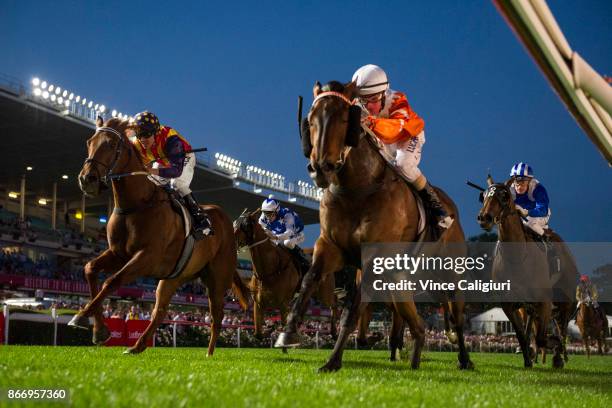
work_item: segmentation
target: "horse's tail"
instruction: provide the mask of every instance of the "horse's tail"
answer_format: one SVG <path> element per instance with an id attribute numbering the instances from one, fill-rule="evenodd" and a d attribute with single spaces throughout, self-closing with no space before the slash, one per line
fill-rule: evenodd
<path id="1" fill-rule="evenodd" d="M 235 295 L 238 299 L 241 306 L 244 310 L 247 310 L 252 299 L 250 290 L 244 283 L 241 278 L 237 271 L 235 269 L 233 276 L 233 280 L 232 289 Z"/>

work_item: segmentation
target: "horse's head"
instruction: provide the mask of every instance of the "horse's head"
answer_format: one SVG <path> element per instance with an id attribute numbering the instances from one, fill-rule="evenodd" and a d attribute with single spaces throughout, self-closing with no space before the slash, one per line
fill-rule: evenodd
<path id="1" fill-rule="evenodd" d="M 234 236 L 238 248 L 242 248 L 253 244 L 255 240 L 255 233 L 256 229 L 259 225 L 256 218 L 259 211 L 255 211 L 251 214 L 246 207 L 239 217 L 233 222 Z"/>
<path id="2" fill-rule="evenodd" d="M 104 123 L 101 117 L 98 117 L 96 124 L 96 131 L 92 137 L 87 140 L 88 156 L 80 172 L 78 177 L 80 189 L 88 196 L 97 196 L 100 192 L 109 187 L 111 176 L 120 169 L 124 168 L 128 161 L 132 151 L 132 145 L 126 137 L 125 132 L 128 125 L 127 121 L 114 118 Z"/>
<path id="3" fill-rule="evenodd" d="M 322 87 L 320 83 L 316 82 L 313 89 L 314 99 L 307 121 L 302 127 L 302 146 L 305 154 L 310 160 L 308 170 L 316 185 L 322 188 L 328 187 L 331 179 L 341 170 L 344 164 L 349 148 L 357 146 L 361 132 L 361 107 L 353 104 L 353 100 L 356 95 L 356 84 L 352 82 L 344 85 L 335 80 Z"/>
<path id="4" fill-rule="evenodd" d="M 510 189 L 509 183 L 495 183 L 490 175 L 487 178 L 488 187 L 481 195 L 482 206 L 477 217 L 478 222 L 482 228 L 488 231 L 492 228 L 494 224 L 498 224 L 502 222 L 505 217 L 514 210 L 513 199 Z"/>

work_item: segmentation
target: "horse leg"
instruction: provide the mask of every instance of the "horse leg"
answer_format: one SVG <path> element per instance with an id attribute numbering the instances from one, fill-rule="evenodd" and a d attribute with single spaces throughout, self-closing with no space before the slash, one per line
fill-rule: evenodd
<path id="1" fill-rule="evenodd" d="M 465 304 L 463 300 L 458 300 L 453 302 L 449 302 L 449 309 L 455 326 L 454 327 L 457 338 L 457 343 L 459 348 L 458 361 L 458 369 L 473 369 L 474 365 L 471 361 L 465 344 L 464 331 L 464 310 Z"/>
<path id="2" fill-rule="evenodd" d="M 322 278 L 341 269 L 344 265 L 342 253 L 334 244 L 328 242 L 321 237 L 316 241 L 314 251 L 313 264 L 302 280 L 302 284 L 299 293 L 292 303 L 291 311 L 288 316 L 288 321 L 284 332 L 279 335 L 274 347 L 298 346 L 300 342 L 297 332 L 309 304 L 309 300 L 316 289 Z"/>
<path id="3" fill-rule="evenodd" d="M 519 343 L 524 360 L 524 367 L 531 368 L 533 365 L 530 355 L 529 356 L 530 345 L 528 340 L 525 336 L 525 331 L 523 325 L 523 320 L 521 317 L 511 304 L 505 304 L 502 308 L 510 321 L 515 331 L 517 339 Z"/>
<path id="4" fill-rule="evenodd" d="M 226 291 L 218 290 L 212 290 L 209 287 L 209 305 L 211 316 L 211 335 L 207 353 L 207 357 L 211 357 L 214 352 L 217 339 L 220 333 L 223 316 L 224 295 Z"/>
<path id="5" fill-rule="evenodd" d="M 400 314 L 395 310 L 392 313 L 392 324 L 391 331 L 389 335 L 390 357 L 390 361 L 396 361 L 400 359 L 400 352 L 403 347 L 404 321 Z"/>
<path id="6" fill-rule="evenodd" d="M 263 314 L 261 300 L 261 296 L 258 295 L 254 304 L 253 310 L 255 331 L 254 336 L 260 341 L 263 337 Z"/>
<path id="7" fill-rule="evenodd" d="M 330 334 L 332 338 L 332 339 L 337 340 L 338 336 L 337 329 L 338 313 L 338 309 L 335 304 L 330 307 L 331 314 L 330 319 Z"/>
<path id="8" fill-rule="evenodd" d="M 281 325 L 284 327 L 286 323 L 287 313 L 287 308 L 284 303 L 279 309 L 280 313 L 280 315 Z M 288 352 L 287 347 L 283 347 L 282 349 L 282 353 L 285 354 L 289 353 Z"/>
<path id="9" fill-rule="evenodd" d="M 339 370 L 341 368 L 343 351 L 349 335 L 354 332 L 356 327 L 358 318 L 368 304 L 361 302 L 361 284 L 359 284 L 355 287 L 352 299 L 347 300 L 348 304 L 345 307 L 342 314 L 340 328 L 340 332 L 335 344 L 332 354 L 326 363 L 326 364 L 319 368 L 319 372 L 330 372 Z"/>
<path id="10" fill-rule="evenodd" d="M 100 255 L 86 264 L 84 270 L 84 274 L 89 286 L 90 295 L 90 299 L 94 299 L 98 293 L 98 274 L 100 271 L 115 272 L 121 267 L 122 261 L 116 257 L 110 249 L 105 251 Z M 107 341 L 110 337 L 110 332 L 104 323 L 101 306 L 94 311 L 94 322 L 92 343 L 100 345 Z M 88 319 L 84 317 L 84 323 L 89 324 Z"/>
<path id="11" fill-rule="evenodd" d="M 129 283 L 139 276 L 144 276 L 151 266 L 152 262 L 151 256 L 143 251 L 139 251 L 118 271 L 105 280 L 100 291 L 80 312 L 76 314 L 68 324 L 70 326 L 79 326 L 83 319 L 91 316 L 100 308 L 105 298 L 111 293 L 125 283 Z"/>
<path id="12" fill-rule="evenodd" d="M 553 368 L 563 368 L 564 364 L 562 356 L 562 347 L 560 337 L 553 333 L 549 336 L 547 336 L 547 329 L 552 318 L 552 303 L 548 302 L 539 303 L 537 310 L 537 318 L 536 329 L 537 327 L 536 344 L 539 347 L 548 348 L 553 350 L 553 357 L 552 364 Z"/>
<path id="13" fill-rule="evenodd" d="M 588 359 L 590 359 L 590 343 L 589 336 L 585 334 L 585 335 L 581 336 L 583 337 L 583 343 L 585 348 L 586 354 Z"/>
<path id="14" fill-rule="evenodd" d="M 408 325 L 411 335 L 414 340 L 414 345 L 411 360 L 411 368 L 415 369 L 419 368 L 420 364 L 421 353 L 425 340 L 425 326 L 424 322 L 418 314 L 415 302 L 411 301 L 409 302 L 394 302 L 394 307 L 399 315 L 401 316 Z"/>
<path id="15" fill-rule="evenodd" d="M 136 354 L 140 353 L 146 349 L 148 343 L 152 338 L 156 330 L 168 314 L 168 307 L 172 297 L 178 288 L 184 281 L 177 279 L 173 279 L 171 280 L 160 280 L 156 290 L 156 301 L 150 323 L 135 344 L 131 347 L 125 350 L 123 354 Z"/>
<path id="16" fill-rule="evenodd" d="M 368 329 L 372 314 L 372 308 L 371 304 L 368 304 L 360 316 L 358 322 L 358 328 L 357 343 L 359 348 L 363 349 L 368 347 L 367 334 Z"/>

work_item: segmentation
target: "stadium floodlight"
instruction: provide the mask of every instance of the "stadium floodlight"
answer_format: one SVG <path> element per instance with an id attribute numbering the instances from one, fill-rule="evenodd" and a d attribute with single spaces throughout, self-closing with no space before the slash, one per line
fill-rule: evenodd
<path id="1" fill-rule="evenodd" d="M 71 92 L 69 96 L 69 100 L 73 100 L 74 98 L 74 93 Z"/>
<path id="2" fill-rule="evenodd" d="M 40 79 L 38 77 L 34 77 L 32 80 L 32 84 L 37 87 L 40 83 Z"/>
<path id="3" fill-rule="evenodd" d="M 65 100 L 64 103 L 65 106 L 68 107 L 70 106 L 70 102 L 69 100 Z"/>
<path id="4" fill-rule="evenodd" d="M 79 103 L 81 98 L 80 95 L 77 95 L 75 99 L 75 102 L 78 103 Z"/>
<path id="5" fill-rule="evenodd" d="M 98 110 L 99 104 L 95 104 L 94 107 L 95 110 Z"/>
<path id="6" fill-rule="evenodd" d="M 44 91 L 42 92 L 42 96 L 44 99 L 48 99 L 49 97 L 49 93 L 48 91 Z"/>
<path id="7" fill-rule="evenodd" d="M 89 107 L 87 108 L 92 108 L 93 104 L 93 101 L 90 101 L 87 106 Z"/>
<path id="8" fill-rule="evenodd" d="M 27 166 L 26 169 L 28 171 L 32 171 L 33 169 L 33 167 L 31 166 Z"/>
<path id="9" fill-rule="evenodd" d="M 17 199 L 19 195 L 17 192 L 12 192 L 12 191 L 8 193 L 8 197 L 13 199 Z"/>
<path id="10" fill-rule="evenodd" d="M 63 103 L 64 100 L 61 96 L 57 98 L 57 102 L 60 104 L 64 104 Z"/>
<path id="11" fill-rule="evenodd" d="M 85 98 L 82 99 L 82 103 L 84 106 L 87 102 L 87 99 Z"/>
<path id="12" fill-rule="evenodd" d="M 117 111 L 116 110 L 112 110 L 111 114 L 114 119 L 117 115 Z"/>
<path id="13" fill-rule="evenodd" d="M 218 152 L 214 154 L 216 155 L 214 155 L 215 159 L 218 159 L 219 157 L 219 153 Z"/>
<path id="14" fill-rule="evenodd" d="M 68 94 L 68 91 L 66 90 L 64 90 L 62 94 L 63 97 L 66 98 Z"/>
<path id="15" fill-rule="evenodd" d="M 123 115 L 120 111 L 118 114 L 118 117 L 121 119 L 123 119 Z"/>
<path id="16" fill-rule="evenodd" d="M 41 88 L 44 89 L 47 87 L 47 82 L 45 81 L 43 81 L 40 85 Z"/>
<path id="17" fill-rule="evenodd" d="M 104 113 L 106 110 L 106 109 L 105 105 L 101 105 L 99 108 L 100 113 Z"/>
<path id="18" fill-rule="evenodd" d="M 69 178 L 68 175 L 64 174 L 63 176 L 62 174 L 62 179 L 66 180 L 67 179 Z"/>
<path id="19" fill-rule="evenodd" d="M 54 103 L 56 99 L 56 95 L 54 94 L 53 94 L 50 96 L 51 101 L 54 101 Z"/>
<path id="20" fill-rule="evenodd" d="M 61 87 L 57 86 L 55 89 L 55 94 L 58 95 L 61 93 Z"/>
<path id="21" fill-rule="evenodd" d="M 42 92 L 40 88 L 35 88 L 33 92 L 35 96 L 41 96 Z"/>
<path id="22" fill-rule="evenodd" d="M 53 84 L 50 84 L 48 90 L 50 93 L 55 89 L 53 88 L 55 88 Z"/>
<path id="23" fill-rule="evenodd" d="M 47 200 L 45 198 L 41 198 L 38 200 L 38 204 L 41 205 L 47 205 Z"/>

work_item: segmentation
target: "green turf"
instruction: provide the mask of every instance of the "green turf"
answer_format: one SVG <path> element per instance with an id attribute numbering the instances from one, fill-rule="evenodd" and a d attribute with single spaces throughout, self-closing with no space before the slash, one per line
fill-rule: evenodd
<path id="1" fill-rule="evenodd" d="M 612 407 L 612 357 L 593 356 L 589 361 L 583 356 L 570 356 L 571 360 L 563 370 L 554 370 L 549 366 L 523 370 L 521 357 L 511 354 L 471 354 L 476 367 L 474 371 L 459 371 L 455 365 L 456 353 L 424 353 L 420 370 L 411 370 L 406 361 L 395 363 L 387 362 L 387 352 L 347 350 L 342 371 L 330 374 L 318 374 L 317 370 L 330 351 L 292 350 L 286 355 L 275 349 L 217 349 L 213 358 L 205 358 L 205 349 L 187 348 L 152 348 L 137 356 L 124 356 L 121 348 L 0 346 L 0 388 L 5 393 L 7 388 L 65 388 L 71 392 L 71 405 L 83 407 L 123 407 L 156 406 L 179 407 L 193 406 L 220 407 L 296 406 L 347 407 L 361 406 L 502 407 L 532 406 L 551 407 Z M 0 400 L 0 406 L 8 406 L 6 400 Z M 32 406 L 44 406 L 38 402 Z"/>

